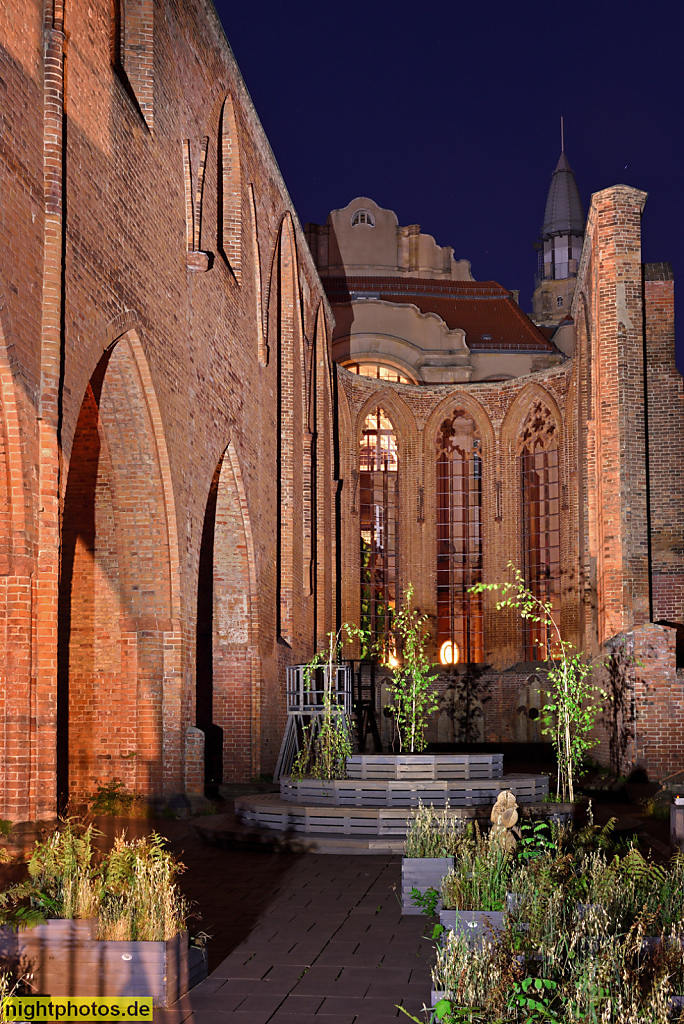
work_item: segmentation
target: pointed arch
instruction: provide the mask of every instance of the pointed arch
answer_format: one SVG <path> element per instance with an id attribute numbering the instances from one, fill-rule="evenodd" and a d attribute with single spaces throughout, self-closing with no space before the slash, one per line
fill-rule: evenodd
<path id="1" fill-rule="evenodd" d="M 64 501 L 60 581 L 58 654 L 58 775 L 62 796 L 82 798 L 112 778 L 122 778 L 128 787 L 150 795 L 182 791 L 183 743 L 182 710 L 184 705 L 180 616 L 179 559 L 172 480 L 160 412 L 139 334 L 131 329 L 104 353 L 87 386 L 70 452 Z"/>
<path id="2" fill-rule="evenodd" d="M 556 399 L 550 391 L 536 382 L 528 382 L 522 389 L 510 405 L 506 413 L 501 430 L 501 438 L 502 448 L 505 455 L 514 453 L 517 446 L 519 434 L 524 420 L 528 414 L 534 401 L 541 401 L 546 405 L 554 419 L 557 429 L 558 444 L 562 443 L 563 431 L 563 418 Z"/>
<path id="3" fill-rule="evenodd" d="M 258 224 L 254 185 L 250 182 L 248 190 L 250 221 L 250 229 L 253 265 L 253 283 L 255 294 L 255 307 L 257 338 L 257 355 L 260 365 L 264 366 L 268 365 L 269 351 L 265 333 L 263 311 L 261 260 L 258 235 Z"/>
<path id="4" fill-rule="evenodd" d="M 314 546 L 312 562 L 313 572 L 315 648 L 319 649 L 324 645 L 326 632 L 333 626 L 333 533 L 332 529 L 333 433 L 333 410 L 329 355 L 329 340 L 324 308 L 321 301 L 316 315 L 311 367 L 311 427 L 313 440 L 312 465 L 312 535 L 314 539 Z"/>
<path id="5" fill-rule="evenodd" d="M 522 569 L 527 586 L 535 596 L 551 606 L 554 621 L 560 626 L 561 600 L 561 496 L 560 459 L 563 443 L 562 418 L 556 402 L 544 388 L 526 387 L 518 400 L 514 418 L 510 418 L 508 443 L 514 445 L 515 461 L 519 499 L 520 544 Z M 546 660 L 550 655 L 553 636 L 530 619 L 523 622 L 524 657 L 526 661 Z M 527 399 L 527 409 L 522 404 L 522 397 Z"/>
<path id="6" fill-rule="evenodd" d="M 278 531 L 278 636 L 292 647 L 295 630 L 295 608 L 305 584 L 303 568 L 304 551 L 310 543 L 311 523 L 310 492 L 306 503 L 303 492 L 310 489 L 309 463 L 311 438 L 308 428 L 306 412 L 305 360 L 296 239 L 291 215 L 287 211 L 281 223 L 279 246 L 278 275 L 278 457 L 279 470 L 278 491 L 279 526 Z M 295 529 L 299 511 L 301 516 L 302 532 Z"/>
<path id="7" fill-rule="evenodd" d="M 395 427 L 388 412 L 378 401 L 368 412 L 362 423 L 358 446 L 359 536 L 360 558 L 360 627 L 369 632 L 373 644 L 386 657 L 395 651 L 394 624 L 398 600 L 398 576 L 400 496 L 400 461 Z"/>
<path id="8" fill-rule="evenodd" d="M 432 452 L 441 424 L 455 408 L 461 408 L 467 411 L 477 425 L 482 438 L 483 444 L 486 448 L 493 448 L 495 441 L 495 433 L 489 415 L 482 404 L 472 395 L 464 391 L 454 391 L 440 401 L 431 412 L 424 429 L 426 454 Z"/>
<path id="9" fill-rule="evenodd" d="M 32 705 L 31 662 L 32 605 L 35 594 L 28 562 L 32 538 L 27 535 L 24 477 L 16 393 L 8 353 L 8 345 L 12 339 L 11 326 L 3 288 L 0 281 L 0 716 L 0 801 L 3 817 L 18 821 L 25 818 L 27 803 L 26 785 L 32 774 L 32 721 L 36 718 Z"/>
<path id="10" fill-rule="evenodd" d="M 483 600 L 481 594 L 471 594 L 471 589 L 482 582 L 483 552 L 482 511 L 483 445 L 480 430 L 469 409 L 455 402 L 451 410 L 442 421 L 435 440 L 432 460 L 436 469 L 436 535 L 437 645 L 451 644 L 451 649 L 459 651 L 459 660 L 467 664 L 484 662 Z"/>
<path id="11" fill-rule="evenodd" d="M 205 770 L 207 783 L 214 786 L 224 781 L 247 781 L 259 773 L 261 705 L 258 610 L 253 534 L 238 454 L 231 441 L 220 457 L 212 479 L 206 506 L 198 575 L 197 635 L 197 726 L 205 733 Z"/>
<path id="12" fill-rule="evenodd" d="M 403 455 L 403 447 L 407 438 L 417 433 L 417 425 L 413 412 L 406 402 L 393 390 L 389 388 L 380 388 L 364 402 L 356 416 L 356 423 L 355 436 L 358 444 L 365 420 L 369 412 L 377 406 L 381 406 L 387 413 L 392 421 L 397 434 L 400 460 Z"/>
<path id="13" fill-rule="evenodd" d="M 218 151 L 219 165 L 218 181 L 219 185 L 219 227 L 218 248 L 231 270 L 238 284 L 242 283 L 243 261 L 243 241 L 242 208 L 243 186 L 239 138 L 232 96 L 226 95 L 222 110 Z"/>

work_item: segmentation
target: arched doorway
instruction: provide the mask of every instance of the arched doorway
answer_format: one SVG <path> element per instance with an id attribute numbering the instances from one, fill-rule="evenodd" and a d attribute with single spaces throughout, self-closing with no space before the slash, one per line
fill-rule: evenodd
<path id="1" fill-rule="evenodd" d="M 63 513 L 60 578 L 58 646 L 58 786 L 61 803 L 86 799 L 101 785 L 117 778 L 129 789 L 149 796 L 181 790 L 179 631 L 177 598 L 171 565 L 177 563 L 172 490 L 159 413 L 139 340 L 131 331 L 104 354 L 86 390 L 71 449 Z"/>
<path id="2" fill-rule="evenodd" d="M 206 507 L 199 566 L 197 618 L 197 725 L 205 734 L 205 764 L 207 785 L 211 787 L 223 781 L 246 781 L 259 773 L 260 719 L 259 661 L 255 643 L 258 635 L 253 540 L 238 458 L 234 446 L 230 443 L 222 456 L 213 476 Z"/>

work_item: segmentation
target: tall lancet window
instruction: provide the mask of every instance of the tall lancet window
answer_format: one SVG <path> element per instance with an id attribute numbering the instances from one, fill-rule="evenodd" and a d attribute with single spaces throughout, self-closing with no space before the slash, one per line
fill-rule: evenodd
<path id="1" fill-rule="evenodd" d="M 469 588 L 482 581 L 482 442 L 476 424 L 466 412 L 458 408 L 441 426 L 436 441 L 437 529 L 437 610 L 438 616 L 437 639 L 440 647 L 447 642 L 457 645 L 460 662 L 473 663 L 483 662 L 483 629 L 482 596 L 470 594 Z"/>
<path id="2" fill-rule="evenodd" d="M 394 649 L 393 627 L 397 596 L 398 472 L 398 454 L 396 434 L 391 421 L 382 408 L 378 408 L 365 419 L 361 438 L 359 483 L 360 503 L 360 566 L 361 627 L 370 631 L 372 640 L 379 645 L 378 649 L 385 655 Z"/>
<path id="3" fill-rule="evenodd" d="M 536 400 L 524 421 L 518 445 L 518 456 L 522 495 L 524 576 L 528 587 L 536 597 L 550 604 L 555 623 L 560 623 L 560 555 L 558 431 L 555 418 L 543 401 Z M 525 620 L 525 661 L 546 660 L 552 652 L 553 636 L 535 623 Z"/>

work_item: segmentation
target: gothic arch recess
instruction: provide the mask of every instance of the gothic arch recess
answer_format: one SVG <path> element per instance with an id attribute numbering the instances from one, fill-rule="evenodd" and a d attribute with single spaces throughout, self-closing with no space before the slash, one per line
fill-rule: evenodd
<path id="1" fill-rule="evenodd" d="M 0 784 L 2 796 L 2 817 L 14 819 L 25 816 L 26 796 L 24 784 L 15 779 L 29 778 L 31 744 L 27 740 L 31 733 L 31 698 L 26 646 L 8 642 L 8 636 L 30 638 L 31 577 L 23 565 L 23 558 L 27 553 L 23 476 L 18 415 L 14 384 L 7 354 L 6 342 L 11 336 L 3 290 L 0 284 L 0 624 L 0 710 L 4 724 L 0 754 Z"/>
<path id="2" fill-rule="evenodd" d="M 207 784 L 212 787 L 224 781 L 247 781 L 259 773 L 260 727 L 260 683 L 255 559 L 251 525 L 238 457 L 232 442 L 224 451 L 213 476 L 206 508 L 199 563 L 197 619 L 197 725 L 205 734 L 205 775 Z"/>
<path id="3" fill-rule="evenodd" d="M 310 544 L 310 440 L 307 418 L 304 342 L 295 233 L 291 215 L 286 212 L 281 225 L 278 256 L 277 334 L 278 338 L 277 366 L 278 388 L 278 505 L 279 513 L 278 536 L 278 635 L 289 647 L 293 645 L 295 629 L 295 607 L 304 588 L 303 554 Z M 302 532 L 296 529 L 297 513 L 301 506 Z M 304 487 L 309 498 L 308 507 L 304 507 Z"/>
<path id="4" fill-rule="evenodd" d="M 324 437 L 333 438 L 333 409 L 327 326 L 322 302 L 317 311 L 312 359 L 312 368 L 310 394 L 311 424 L 313 442 L 312 459 L 312 496 L 314 500 L 312 511 L 312 528 L 314 540 L 314 549 L 312 553 L 312 587 L 314 595 L 314 642 L 316 650 L 321 649 L 325 642 L 325 637 L 333 622 L 333 598 L 334 568 L 330 526 L 332 506 L 334 466 L 332 460 L 331 445 L 323 443 Z"/>
<path id="5" fill-rule="evenodd" d="M 526 584 L 536 598 L 550 605 L 555 623 L 560 626 L 561 601 L 560 504 L 561 486 L 559 460 L 561 442 L 557 420 L 543 399 L 537 397 L 532 403 L 519 431 L 516 448 L 520 479 L 523 567 Z M 523 627 L 526 661 L 545 660 L 552 656 L 555 635 L 551 629 L 542 630 L 540 625 L 526 620 Z"/>
<path id="6" fill-rule="evenodd" d="M 149 795 L 181 791 L 180 765 L 181 761 L 181 638 L 179 618 L 178 555 L 172 485 L 159 411 L 142 347 L 135 332 L 130 331 L 102 356 L 88 385 L 79 416 L 70 456 L 63 511 L 58 640 L 58 785 L 62 802 L 89 796 L 99 784 L 118 777 L 129 788 Z"/>
<path id="7" fill-rule="evenodd" d="M 219 193 L 218 248 L 229 266 L 238 284 L 242 284 L 243 259 L 242 199 L 243 187 L 239 140 L 234 107 L 232 98 L 229 94 L 225 99 L 221 115 L 221 122 L 218 151 L 219 172 L 217 177 Z"/>
<path id="8" fill-rule="evenodd" d="M 355 435 L 357 440 L 357 447 L 360 442 L 365 421 L 370 412 L 379 406 L 383 408 L 392 421 L 396 433 L 400 460 L 404 455 L 404 446 L 407 438 L 417 435 L 417 426 L 413 412 L 403 399 L 394 391 L 388 388 L 384 388 L 379 390 L 366 400 L 357 415 Z"/>

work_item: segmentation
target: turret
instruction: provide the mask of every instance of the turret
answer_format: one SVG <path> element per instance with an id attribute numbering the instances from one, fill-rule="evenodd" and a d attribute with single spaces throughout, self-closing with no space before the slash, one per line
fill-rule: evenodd
<path id="1" fill-rule="evenodd" d="M 539 255 L 533 302 L 533 319 L 536 323 L 552 325 L 560 323 L 569 313 L 582 246 L 584 230 L 584 216 L 580 196 L 575 177 L 563 148 L 552 178 L 547 198 L 541 236 L 535 245 Z"/>

